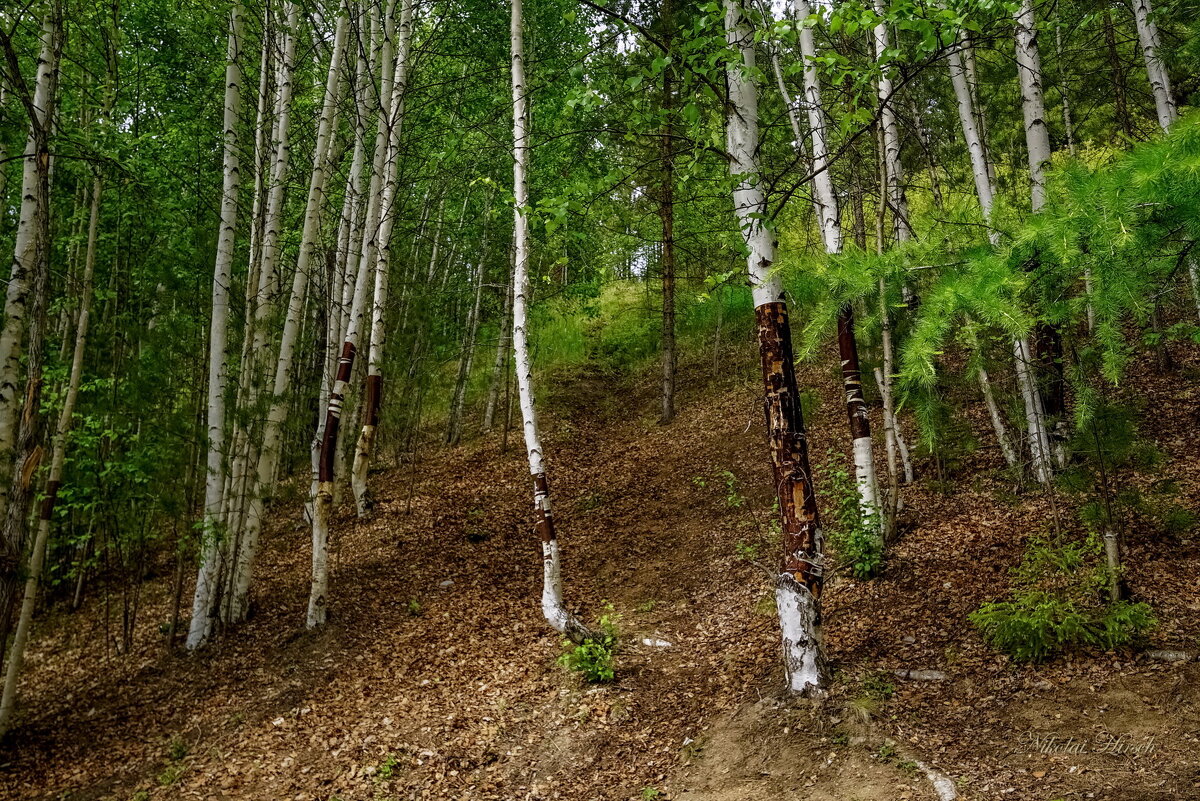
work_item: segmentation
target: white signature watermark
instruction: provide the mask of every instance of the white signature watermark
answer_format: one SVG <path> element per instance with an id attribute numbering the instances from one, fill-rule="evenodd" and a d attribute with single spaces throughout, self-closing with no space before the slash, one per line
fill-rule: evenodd
<path id="1" fill-rule="evenodd" d="M 1019 741 L 1021 745 L 1030 746 L 1039 754 L 1107 754 L 1117 756 L 1132 756 L 1147 755 L 1156 752 L 1155 735 L 1137 738 L 1127 734 L 1114 734 L 1106 731 L 1098 733 L 1091 738 L 1034 731 L 1030 730 L 1023 733 Z"/>

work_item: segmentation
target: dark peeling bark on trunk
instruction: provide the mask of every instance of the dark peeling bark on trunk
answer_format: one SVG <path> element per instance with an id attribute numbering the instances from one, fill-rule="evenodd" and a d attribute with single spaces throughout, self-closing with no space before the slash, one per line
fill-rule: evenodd
<path id="1" fill-rule="evenodd" d="M 783 550 L 782 569 L 799 584 L 808 589 L 815 601 L 819 602 L 823 585 L 822 542 L 802 412 L 794 368 L 788 311 L 785 302 L 775 301 L 755 308 L 765 394 L 765 410 L 769 450 L 782 522 Z"/>
<path id="2" fill-rule="evenodd" d="M 378 426 L 382 400 L 382 385 L 383 379 L 382 375 L 368 375 L 365 380 L 365 405 L 364 410 L 365 416 L 364 425 Z"/>
<path id="3" fill-rule="evenodd" d="M 344 392 L 338 392 L 339 387 L 343 389 L 349 384 L 355 360 L 356 350 L 353 343 L 345 342 L 339 360 L 334 388 L 329 397 L 326 421 L 319 456 L 319 470 L 318 479 L 321 484 L 331 484 L 335 481 L 334 464 L 337 450 L 338 432 L 342 408 L 344 401 Z"/>
<path id="4" fill-rule="evenodd" d="M 870 437 L 870 425 L 868 411 L 863 391 L 860 366 L 855 335 L 853 308 L 848 304 L 842 307 L 838 317 L 838 342 L 845 396 L 851 439 L 855 440 L 864 437 Z"/>

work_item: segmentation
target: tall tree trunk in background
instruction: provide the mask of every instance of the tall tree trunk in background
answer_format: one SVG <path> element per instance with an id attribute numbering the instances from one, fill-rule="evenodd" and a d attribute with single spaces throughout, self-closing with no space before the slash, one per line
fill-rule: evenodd
<path id="1" fill-rule="evenodd" d="M 662 288 L 662 322 L 661 345 L 662 385 L 660 423 L 669 424 L 675 416 L 675 385 L 677 364 L 675 290 L 676 271 L 674 233 L 674 157 L 673 124 L 674 97 L 672 83 L 672 67 L 669 62 L 663 69 L 660 110 L 663 115 L 663 126 L 661 138 L 661 166 L 659 212 L 662 229 L 662 248 L 660 261 Z M 674 31 L 674 22 L 671 0 L 662 0 L 660 12 L 664 51 L 670 56 Z"/>
<path id="2" fill-rule="evenodd" d="M 505 285 L 502 312 L 497 335 L 497 345 L 485 408 L 482 426 L 483 432 L 490 432 L 494 426 L 495 416 L 500 394 L 501 384 L 505 382 L 508 372 L 506 368 L 511 335 L 511 316 L 513 289 L 511 264 Z"/>
<path id="3" fill-rule="evenodd" d="M 399 140 L 409 65 L 414 0 L 402 0 L 393 72 L 386 43 L 381 66 L 384 79 L 381 85 L 381 99 L 385 98 L 377 132 L 376 149 L 385 148 L 379 193 L 370 195 L 370 202 L 378 204 L 374 213 L 368 210 L 368 224 L 359 264 L 354 297 L 342 346 L 336 378 L 324 414 L 325 421 L 319 456 L 318 488 L 314 502 L 313 526 L 312 576 L 307 616 L 308 629 L 323 625 L 326 619 L 328 578 L 328 540 L 335 476 L 334 465 L 342 405 L 353 369 L 365 308 L 366 284 L 369 277 L 378 284 L 378 271 L 387 269 L 387 252 L 395 217 Z M 381 392 L 381 381 L 376 379 L 374 391 Z"/>
<path id="4" fill-rule="evenodd" d="M 1115 36 L 1115 28 L 1112 18 L 1111 10 L 1106 8 L 1103 13 L 1103 24 L 1105 43 L 1113 85 L 1114 112 L 1125 136 L 1128 141 L 1132 141 L 1134 133 L 1128 106 L 1128 88 L 1126 82 L 1126 72 L 1121 60 Z"/>
<path id="5" fill-rule="evenodd" d="M 318 126 L 300 246 L 271 388 L 270 404 L 263 427 L 261 446 L 250 490 L 237 558 L 230 607 L 230 622 L 241 622 L 249 612 L 249 595 L 254 563 L 258 549 L 265 503 L 270 494 L 281 452 L 281 430 L 288 406 L 287 394 L 291 384 L 295 349 L 302 323 L 310 272 L 319 262 L 320 215 L 325 204 L 325 188 L 332 170 L 330 158 L 338 113 L 339 87 L 339 70 L 345 49 L 349 20 L 344 12 L 338 19 L 327 77 L 324 100 Z"/>
<path id="6" fill-rule="evenodd" d="M 1150 0 L 1132 0 L 1139 43 L 1155 102 L 1157 120 L 1164 132 L 1168 132 L 1177 118 L 1178 114 L 1172 93 L 1170 78 L 1165 65 L 1159 54 L 1160 38 Z M 1200 268 L 1194 255 L 1188 254 L 1186 265 L 1193 299 L 1198 315 L 1200 315 Z"/>
<path id="7" fill-rule="evenodd" d="M 1035 214 L 1040 211 L 1046 200 L 1045 171 L 1051 157 L 1051 152 L 1042 87 L 1042 73 L 1037 41 L 1037 31 L 1032 0 L 1024 0 L 1015 15 L 1016 60 L 1021 89 L 1023 116 L 1031 185 L 1031 209 Z M 1014 344 L 1018 380 L 1024 384 L 1021 389 L 1026 408 L 1031 456 L 1035 476 L 1042 484 L 1048 484 L 1052 475 L 1050 425 L 1038 386 L 1037 377 L 1030 361 L 1032 350 L 1027 337 Z M 1066 403 L 1062 397 L 1063 382 L 1053 380 L 1053 373 L 1062 366 L 1059 360 L 1057 369 L 1051 364 L 1051 408 L 1058 412 L 1053 421 L 1056 431 L 1054 449 L 1061 455 L 1065 440 L 1064 421 L 1061 416 Z M 1039 324 L 1038 336 L 1057 339 L 1061 334 L 1049 325 Z M 1060 465 L 1065 457 L 1059 455 Z"/>
<path id="8" fill-rule="evenodd" d="M 726 134 L 731 173 L 738 181 L 732 197 L 748 255 L 748 272 L 752 288 L 764 382 L 768 444 L 782 521 L 783 557 L 776 585 L 776 599 L 781 628 L 785 671 L 789 688 L 796 693 L 820 693 L 826 677 L 821 631 L 820 601 L 823 584 L 822 537 L 811 477 L 801 405 L 794 369 L 788 311 L 781 280 L 772 269 L 775 253 L 774 237 L 767 225 L 767 206 L 760 178 L 758 116 L 754 39 L 739 0 L 724 0 L 726 40 L 741 56 L 741 64 L 730 62 L 727 68 L 730 106 L 727 113 Z"/>
<path id="9" fill-rule="evenodd" d="M 894 87 L 890 67 L 881 64 L 882 68 L 877 87 L 880 109 L 879 123 L 882 130 L 884 147 L 883 158 L 887 181 L 887 200 L 892 210 L 894 233 L 898 242 L 907 241 L 912 236 L 904 184 L 904 176 L 900 155 L 901 143 L 894 105 Z M 890 38 L 887 23 L 881 20 L 874 28 L 874 37 L 876 60 L 882 60 L 890 49 Z M 882 18 L 885 10 L 882 0 L 874 0 L 876 13 Z"/>
<path id="10" fill-rule="evenodd" d="M 1159 55 L 1160 39 L 1150 0 L 1132 0 L 1132 4 L 1140 48 L 1142 53 L 1155 102 L 1156 114 L 1160 127 L 1166 132 L 1177 118 L 1177 110 L 1172 94 L 1170 79 L 1164 63 Z"/>
<path id="11" fill-rule="evenodd" d="M 218 608 L 218 580 L 223 571 L 223 533 L 220 523 L 222 495 L 224 487 L 225 393 L 227 374 L 227 358 L 226 354 L 230 276 L 236 236 L 238 191 L 240 186 L 240 167 L 237 129 L 242 78 L 240 63 L 244 8 L 239 0 L 231 10 L 228 38 L 223 127 L 223 182 L 217 251 L 214 267 L 209 347 L 207 428 L 208 446 L 202 549 L 187 643 L 189 649 L 199 648 L 211 634 L 213 621 Z"/>
<path id="12" fill-rule="evenodd" d="M 552 514 L 550 492 L 534 401 L 532 369 L 527 338 L 527 308 L 530 285 L 528 271 L 529 253 L 527 209 L 529 205 L 528 176 L 530 150 L 528 104 L 524 64 L 522 0 L 511 0 L 510 48 L 513 113 L 514 266 L 513 285 L 513 339 L 519 398 L 524 427 L 524 436 L 530 471 L 533 478 L 536 527 L 541 539 L 543 562 L 542 612 L 550 626 L 578 644 L 590 638 L 592 633 L 566 608 L 563 599 L 559 547 Z"/>
<path id="13" fill-rule="evenodd" d="M 38 268 L 39 248 L 47 247 L 41 241 L 42 217 L 49 212 L 48 199 L 42 197 L 43 186 L 48 186 L 50 166 L 49 140 L 55 108 L 54 90 L 57 80 L 61 9 L 56 2 L 45 16 L 42 23 L 33 104 L 34 118 L 29 121 L 29 129 L 24 152 L 20 206 L 12 266 L 5 297 L 4 322 L 0 334 L 0 520 L 4 519 L 7 507 L 7 488 L 11 481 L 17 432 L 21 377 L 21 349 L 30 302 L 30 287 Z M 14 573 L 20 561 L 20 549 L 12 549 L 10 543 L 0 543 L 5 550 L 3 560 L 11 560 Z M 0 605 L 0 614 L 7 608 Z"/>
<path id="14" fill-rule="evenodd" d="M 484 275 L 484 264 L 481 259 L 476 271 L 472 305 L 469 312 L 456 381 L 451 403 L 446 439 L 447 445 L 457 445 L 461 439 L 467 389 L 475 350 L 478 327 Z M 486 246 L 480 249 L 486 254 Z"/>
<path id="15" fill-rule="evenodd" d="M 326 300 L 328 309 L 325 333 L 324 360 L 318 397 L 318 409 L 326 409 L 338 367 L 339 356 L 338 343 L 343 341 L 356 286 L 361 249 L 371 243 L 365 231 L 377 213 L 380 174 L 385 154 L 381 152 L 376 138 L 367 192 L 362 189 L 362 173 L 365 165 L 367 123 L 376 104 L 368 104 L 369 90 L 379 93 L 374 81 L 378 61 L 392 57 L 391 25 L 386 40 L 377 41 L 376 32 L 382 29 L 379 4 L 372 4 L 367 15 L 365 8 L 355 21 L 354 48 L 358 53 L 353 94 L 355 144 L 346 183 L 340 228 L 345 231 L 345 250 L 337 257 Z M 320 417 L 310 447 L 311 469 L 311 487 L 307 510 L 311 514 L 318 487 L 320 446 L 324 436 L 325 417 Z M 357 45 L 362 31 L 366 29 L 368 16 L 371 32 L 369 53 Z M 390 18 L 392 7 L 389 2 L 387 12 Z"/>
<path id="16" fill-rule="evenodd" d="M 1055 49 L 1058 66 L 1058 90 L 1060 95 L 1065 136 L 1067 141 L 1068 151 L 1072 156 L 1077 155 L 1077 151 L 1072 110 L 1065 75 L 1065 66 L 1063 52 L 1062 28 L 1061 24 L 1055 24 Z"/>
<path id="17" fill-rule="evenodd" d="M 15 705 L 17 686 L 34 611 L 58 488 L 62 479 L 67 441 L 80 386 L 89 321 L 102 182 L 97 173 L 93 179 L 84 267 L 80 289 L 79 308 L 71 367 L 63 403 L 53 440 L 51 461 L 44 496 L 39 508 L 37 533 L 29 556 L 27 576 L 15 636 L 9 653 L 0 707 L 0 738 L 8 731 Z"/>
<path id="18" fill-rule="evenodd" d="M 288 2 L 283 50 L 278 72 L 278 94 L 276 99 L 274 148 L 271 173 L 262 225 L 262 237 L 257 269 L 258 279 L 253 315 L 246 323 L 246 339 L 251 343 L 244 359 L 237 387 L 237 412 L 233 421 L 232 460 L 225 503 L 224 523 L 228 534 L 226 562 L 231 577 L 236 572 L 237 554 L 241 549 L 242 525 L 249 493 L 250 466 L 258 462 L 261 439 L 259 402 L 263 385 L 268 375 L 268 325 L 275 302 L 283 211 L 290 157 L 290 130 L 296 45 L 299 23 L 299 4 Z M 221 617 L 230 620 L 234 580 L 230 580 L 222 596 Z"/>
<path id="19" fill-rule="evenodd" d="M 860 510 L 864 524 L 882 533 L 882 527 L 869 418 L 862 387 L 860 368 L 856 345 L 853 312 L 847 304 L 838 313 L 838 341 Z M 828 145 L 825 134 L 826 122 L 822 117 L 821 88 L 816 63 L 816 51 L 812 27 L 805 24 L 800 29 L 799 35 L 801 55 L 804 61 L 805 106 L 808 112 L 814 173 L 813 179 L 814 203 L 826 252 L 837 255 L 842 249 L 842 233 L 838 222 L 839 212 L 831 175 Z M 811 13 L 807 0 L 794 0 L 796 19 L 803 21 L 808 20 Z"/>

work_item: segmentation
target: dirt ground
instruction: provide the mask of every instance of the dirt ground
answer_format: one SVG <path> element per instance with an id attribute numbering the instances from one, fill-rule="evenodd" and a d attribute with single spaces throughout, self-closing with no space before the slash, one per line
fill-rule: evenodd
<path id="1" fill-rule="evenodd" d="M 653 377 L 555 376 L 545 399 L 544 435 L 563 548 L 567 602 L 589 621 L 611 602 L 625 637 L 615 683 L 590 687 L 555 663 L 562 645 L 539 617 L 540 554 L 531 526 L 531 487 L 517 430 L 502 454 L 499 435 L 474 438 L 455 450 L 431 447 L 419 466 L 382 470 L 372 478 L 379 504 L 370 520 L 357 521 L 345 507 L 336 522 L 329 626 L 315 635 L 302 629 L 308 586 L 308 530 L 294 509 L 278 507 L 260 559 L 252 620 L 192 657 L 164 650 L 160 625 L 169 618 L 169 575 L 146 584 L 134 650 L 120 657 L 103 644 L 103 594 L 95 588 L 81 611 L 48 613 L 34 633 L 18 725 L 0 752 L 0 798 L 28 800 L 382 801 L 386 799 L 800 799 L 882 801 L 936 798 L 919 762 L 947 775 L 965 799 L 1200 799 L 1200 662 L 1159 662 L 1133 652 L 1074 654 L 1042 666 L 1019 666 L 986 648 L 965 615 L 1005 592 L 1027 535 L 1044 530 L 1053 511 L 1038 492 L 1019 493 L 1000 473 L 995 449 L 980 448 L 941 482 L 926 463 L 919 483 L 905 490 L 904 531 L 882 576 L 867 583 L 840 577 L 827 587 L 825 629 L 835 682 L 820 702 L 783 698 L 777 629 L 765 573 L 745 557 L 770 516 L 770 488 L 755 374 L 688 362 L 681 371 L 681 415 L 669 428 L 656 424 Z M 1152 648 L 1198 650 L 1200 541 L 1134 529 L 1129 540 L 1129 585 L 1160 617 Z M 1194 365 L 1172 378 L 1144 368 L 1124 391 L 1155 399 L 1163 412 L 1148 417 L 1146 433 L 1168 457 L 1164 471 L 1180 485 L 1183 504 L 1200 509 L 1200 471 L 1193 431 L 1198 413 Z M 815 457 L 846 444 L 838 387 L 828 370 L 813 369 L 802 380 L 821 390 L 809 423 Z M 976 403 L 967 420 L 980 443 L 991 442 L 984 411 Z M 897 679 L 896 669 L 943 670 L 944 682 Z M 643 637 L 667 640 L 670 647 L 644 646 Z"/>

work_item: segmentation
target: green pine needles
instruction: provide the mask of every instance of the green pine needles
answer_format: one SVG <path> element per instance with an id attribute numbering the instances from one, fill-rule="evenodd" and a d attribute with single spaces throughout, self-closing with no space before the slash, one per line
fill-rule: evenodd
<path id="1" fill-rule="evenodd" d="M 1157 622 L 1148 604 L 1125 601 L 1110 603 L 1103 600 L 1109 576 L 1101 558 L 1099 538 L 1092 534 L 1080 540 L 1040 537 L 1031 538 L 1021 565 L 1015 571 L 1011 600 L 987 603 L 969 616 L 990 645 L 1021 662 L 1044 662 L 1071 648 L 1093 647 L 1105 650 L 1139 643 Z"/>

